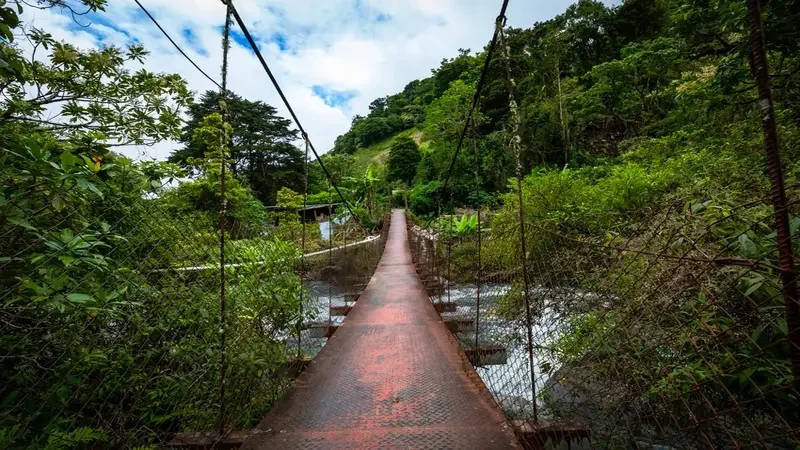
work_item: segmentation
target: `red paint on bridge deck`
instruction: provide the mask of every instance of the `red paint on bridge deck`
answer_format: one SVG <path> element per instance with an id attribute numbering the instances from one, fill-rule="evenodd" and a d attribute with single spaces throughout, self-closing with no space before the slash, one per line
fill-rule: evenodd
<path id="1" fill-rule="evenodd" d="M 430 302 L 414 269 L 407 241 L 404 212 L 394 211 L 385 251 L 374 276 L 340 328 L 286 394 L 257 427 L 258 434 L 244 443 L 243 449 L 376 449 L 380 448 L 473 449 L 517 448 L 518 444 L 510 428 L 471 366 L 466 361 Z"/>

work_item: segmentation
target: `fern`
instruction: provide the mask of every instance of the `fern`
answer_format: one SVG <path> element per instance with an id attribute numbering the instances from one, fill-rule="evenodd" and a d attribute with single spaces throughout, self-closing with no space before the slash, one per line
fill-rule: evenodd
<path id="1" fill-rule="evenodd" d="M 55 431 L 50 434 L 44 450 L 53 450 L 72 449 L 79 448 L 82 444 L 86 444 L 99 441 L 105 441 L 109 438 L 104 430 L 88 427 L 81 427 L 68 432 L 64 431 Z"/>
<path id="2" fill-rule="evenodd" d="M 18 439 L 20 434 L 20 425 L 14 425 L 13 427 L 7 428 L 0 428 L 0 448 L 10 448 L 14 441 Z"/>

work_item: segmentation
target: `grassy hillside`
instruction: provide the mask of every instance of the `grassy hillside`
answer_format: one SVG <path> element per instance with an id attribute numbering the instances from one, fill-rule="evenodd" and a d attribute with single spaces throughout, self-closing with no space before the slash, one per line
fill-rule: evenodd
<path id="1" fill-rule="evenodd" d="M 415 140 L 419 144 L 425 145 L 422 141 L 422 132 L 416 128 L 412 128 L 394 134 L 380 141 L 366 147 L 357 149 L 353 155 L 355 168 L 360 172 L 371 166 L 381 168 L 386 165 L 388 158 L 390 149 L 397 139 L 409 137 Z"/>

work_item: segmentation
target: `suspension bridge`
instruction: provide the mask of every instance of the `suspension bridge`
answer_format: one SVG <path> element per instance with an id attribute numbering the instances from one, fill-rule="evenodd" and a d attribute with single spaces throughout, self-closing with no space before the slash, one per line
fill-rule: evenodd
<path id="1" fill-rule="evenodd" d="M 243 449 L 302 448 L 514 448 L 516 440 L 502 413 L 453 339 L 429 299 L 426 289 L 414 268 L 403 211 L 395 210 L 392 214 L 386 247 L 374 275 L 330 340 L 279 402 L 254 430 L 252 437 L 244 441 Z"/>
<path id="2" fill-rule="evenodd" d="M 298 329 L 298 362 L 305 370 L 256 427 L 232 438 L 223 426 L 204 442 L 213 446 L 225 441 L 244 449 L 299 448 L 588 448 L 599 442 L 611 448 L 693 448 L 700 442 L 709 448 L 750 446 L 770 440 L 778 447 L 798 445 L 797 427 L 777 409 L 752 411 L 741 403 L 770 404 L 769 396 L 760 388 L 748 401 L 710 387 L 726 376 L 705 380 L 692 378 L 692 388 L 670 392 L 653 386 L 675 383 L 668 377 L 657 382 L 644 376 L 620 385 L 620 364 L 640 365 L 679 350 L 669 348 L 675 336 L 657 329 L 654 335 L 637 329 L 636 319 L 613 311 L 621 296 L 659 302 L 662 295 L 672 299 L 712 289 L 698 278 L 674 291 L 662 280 L 636 294 L 597 281 L 632 277 L 634 286 L 647 285 L 648 271 L 655 266 L 668 280 L 690 265 L 699 277 L 710 274 L 731 284 L 730 275 L 717 269 L 729 260 L 694 253 L 695 248 L 676 246 L 672 239 L 694 225 L 688 220 L 664 242 L 628 240 L 620 245 L 583 239 L 577 246 L 549 228 L 532 227 L 526 217 L 521 156 L 522 129 L 511 57 L 505 31 L 508 0 L 503 1 L 463 128 L 436 200 L 440 218 L 453 207 L 448 186 L 467 137 L 471 133 L 477 231 L 467 238 L 454 236 L 451 222 L 426 229 L 410 221 L 402 210 L 394 210 L 384 223 L 376 260 L 369 282 L 344 295 L 345 304 L 334 306 L 328 290 L 328 321 L 304 327 L 329 340 L 312 360 L 302 359 L 303 335 Z M 508 96 L 507 143 L 516 167 L 514 184 L 517 217 L 491 230 L 482 229 L 481 177 L 475 115 L 493 61 L 504 75 Z M 782 277 L 772 288 L 783 293 L 788 332 L 785 337 L 792 368 L 777 369 L 779 391 L 796 399 L 800 394 L 800 343 L 794 269 L 780 160 L 776 149 L 770 154 L 774 207 Z M 236 9 L 228 0 L 225 36 L 234 18 L 305 139 L 307 161 L 310 149 L 335 191 L 349 211 L 349 205 L 329 174 Z M 761 434 L 754 423 L 761 414 L 783 423 Z M 635 270 L 633 264 L 608 262 L 609 253 L 620 260 L 646 257 L 644 274 Z M 585 260 L 597 261 L 601 270 L 586 274 L 579 268 Z M 662 374 L 674 369 L 675 360 L 659 362 Z M 759 15 L 757 2 L 749 1 L 751 20 Z M 588 322 L 597 330 L 626 330 L 617 334 L 585 330 Z M 642 349 L 625 347 L 629 340 L 648 343 Z M 695 345 L 688 358 L 702 358 L 703 351 Z M 583 333 L 589 332 L 595 340 L 588 349 Z M 341 266 L 328 251 L 328 267 Z M 772 101 L 769 92 L 761 90 L 762 102 Z M 759 33 L 753 32 L 753 48 L 758 49 Z M 708 313 L 708 306 L 700 306 L 694 314 Z M 346 316 L 343 322 L 334 325 L 333 316 Z M 223 94 L 227 61 L 223 61 Z M 532 232 L 538 242 L 528 243 Z M 749 371 L 744 377 L 754 384 Z M 764 57 L 754 51 L 754 60 Z"/>
<path id="3" fill-rule="evenodd" d="M 117 183 L 92 178 L 99 196 L 87 189 L 59 190 L 66 175 L 34 183 L 8 199 L 8 204 L 31 205 L 2 235 L 14 237 L 0 260 L 4 275 L 0 325 L 11 352 L 0 359 L 6 373 L 0 392 L 0 442 L 15 448 L 106 448 L 129 448 L 133 445 L 194 449 L 565 448 L 695 449 L 700 448 L 796 448 L 800 443 L 798 404 L 800 397 L 800 329 L 787 197 L 797 198 L 796 186 L 784 187 L 779 157 L 769 154 L 774 197 L 731 206 L 710 223 L 699 213 L 709 204 L 666 205 L 633 226 L 622 224 L 599 233 L 576 224 L 571 231 L 552 226 L 546 211 L 527 211 L 522 164 L 522 129 L 506 24 L 507 0 L 503 1 L 459 138 L 436 198 L 437 219 L 426 222 L 401 209 L 371 207 L 364 221 L 335 184 L 232 1 L 226 0 L 221 82 L 192 64 L 221 90 L 220 117 L 226 117 L 228 47 L 234 22 L 254 52 L 298 129 L 304 145 L 303 205 L 286 212 L 287 233 L 265 227 L 263 221 L 231 217 L 225 181 L 230 165 L 220 140 L 218 206 L 206 216 L 174 213 L 165 185 L 148 193 L 123 191 L 124 186 L 153 186 L 153 180 Z M 482 202 L 476 116 L 491 66 L 508 91 L 508 108 L 502 144 L 517 169 L 502 212 Z M 335 191 L 350 220 L 331 221 L 327 242 L 313 244 L 303 212 L 308 206 L 309 163 L 313 155 L 327 180 L 330 212 Z M 457 233 L 450 181 L 470 143 L 475 226 L 469 233 Z M 758 244 L 763 253 L 738 258 L 731 248 L 757 248 L 745 233 L 774 221 L 779 225 Z M 721 241 L 716 234 L 722 227 L 744 231 Z M 135 0 L 184 57 L 189 58 L 142 5 Z M 757 0 L 748 0 L 753 17 L 758 17 Z M 539 195 L 563 194 L 549 186 Z"/>

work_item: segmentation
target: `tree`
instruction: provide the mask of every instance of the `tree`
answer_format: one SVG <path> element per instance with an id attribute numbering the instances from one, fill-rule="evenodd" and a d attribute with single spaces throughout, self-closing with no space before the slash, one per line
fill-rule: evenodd
<path id="1" fill-rule="evenodd" d="M 674 100 L 674 95 L 670 95 L 665 89 L 672 80 L 680 76 L 680 71 L 683 66 L 681 46 L 677 39 L 659 38 L 651 41 L 630 44 L 623 49 L 621 58 L 596 65 L 584 77 L 592 82 L 592 86 L 577 99 L 582 108 L 580 112 L 584 124 L 595 118 L 606 116 L 618 116 L 634 127 L 638 124 L 652 121 L 661 117 L 666 106 Z"/>
<path id="2" fill-rule="evenodd" d="M 410 138 L 405 137 L 397 139 L 390 149 L 387 171 L 388 170 L 387 177 L 389 181 L 399 181 L 408 185 L 411 184 L 416 174 L 417 166 L 421 159 L 420 153 L 416 143 Z"/>
<path id="3" fill-rule="evenodd" d="M 387 103 L 388 101 L 388 97 L 381 97 L 372 101 L 369 106 L 370 116 L 374 116 L 379 117 L 385 115 Z"/>
<path id="4" fill-rule="evenodd" d="M 365 147 L 377 142 L 388 136 L 393 131 L 385 118 L 379 117 L 369 117 L 359 121 L 353 128 L 358 139 L 358 146 Z"/>
<path id="5" fill-rule="evenodd" d="M 15 9 L 1 6 L 0 51 L 0 127 L 24 125 L 28 130 L 41 129 L 51 134 L 61 142 L 82 140 L 85 144 L 104 148 L 131 145 L 149 145 L 176 136 L 180 126 L 180 111 L 191 102 L 191 96 L 185 82 L 179 75 L 153 73 L 142 69 L 130 70 L 142 64 L 148 53 L 140 44 L 132 44 L 125 48 L 110 46 L 97 50 L 81 50 L 66 42 L 57 42 L 51 34 L 31 27 L 24 35 L 33 48 L 25 52 L 15 41 L 11 29 L 19 25 Z M 101 0 L 84 0 L 79 3 L 93 11 L 101 10 L 105 3 Z M 40 7 L 67 6 L 61 1 L 39 2 Z"/>
<path id="6" fill-rule="evenodd" d="M 332 149 L 332 153 L 339 154 L 345 154 L 349 155 L 355 152 L 357 148 L 356 137 L 353 128 L 344 134 L 337 137 L 334 144 L 334 148 Z"/>
<path id="7" fill-rule="evenodd" d="M 426 108 L 425 115 L 424 130 L 426 139 L 434 141 L 456 141 L 463 129 L 475 90 L 475 86 L 458 80 L 451 84 L 450 88 Z M 475 119 L 479 124 L 483 120 L 478 111 L 474 112 Z"/>
<path id="8" fill-rule="evenodd" d="M 450 60 L 444 59 L 438 69 L 432 71 L 434 75 L 433 77 L 435 87 L 434 94 L 437 96 L 442 95 L 450 86 L 452 82 L 461 78 L 462 74 L 471 68 L 475 58 L 470 55 L 470 49 L 458 49 L 459 56 Z"/>
<path id="9" fill-rule="evenodd" d="M 222 144 L 229 141 L 232 129 L 228 123 L 224 123 L 220 113 L 212 113 L 202 121 L 194 131 L 193 139 L 198 143 L 202 142 L 207 151 L 202 158 L 189 158 L 189 163 L 198 168 L 202 175 L 191 181 L 179 184 L 177 188 L 168 191 L 164 197 L 169 200 L 170 207 L 175 213 L 186 214 L 194 212 L 204 213 L 209 217 L 216 217 L 219 211 L 221 200 L 221 162 L 224 154 L 225 161 L 230 160 L 230 150 Z M 225 183 L 226 213 L 225 225 L 228 230 L 236 230 L 234 237 L 246 235 L 248 231 L 245 225 L 252 223 L 261 224 L 265 219 L 263 204 L 254 197 L 252 190 L 242 185 L 241 181 L 227 173 Z"/>
<path id="10" fill-rule="evenodd" d="M 345 196 L 350 187 L 347 178 L 352 171 L 355 165 L 355 159 L 349 154 L 327 153 L 321 156 L 324 165 L 332 179 L 334 184 L 338 186 Z M 309 163 L 309 192 L 327 192 L 328 188 L 328 180 L 317 161 Z M 333 196 L 335 200 L 338 197 L 334 192 Z"/>
<path id="11" fill-rule="evenodd" d="M 613 16 L 610 20 L 611 24 L 609 33 L 619 49 L 628 43 L 656 37 L 666 23 L 667 14 L 666 1 L 662 0 L 627 0 L 615 7 Z"/>
<path id="12" fill-rule="evenodd" d="M 134 161 L 111 151 L 117 146 L 179 139 L 183 109 L 192 98 L 179 75 L 151 73 L 139 67 L 147 52 L 138 45 L 85 50 L 55 40 L 44 31 L 23 28 L 17 16 L 23 8 L 57 7 L 73 17 L 102 9 L 105 0 L 0 0 L 0 237 L 0 309 L 3 331 L 0 341 L 0 383 L 4 406 L 0 412 L 0 448 L 12 450 L 83 448 L 154 448 L 177 431 L 213 428 L 219 409 L 220 356 L 227 358 L 227 423 L 259 416 L 271 406 L 281 383 L 288 326 L 301 323 L 302 286 L 297 267 L 300 259 L 297 247 L 267 234 L 263 206 L 239 180 L 226 176 L 226 202 L 220 202 L 221 170 L 230 131 L 218 113 L 198 122 L 191 139 L 206 148 L 190 161 L 203 175 L 187 182 L 177 165 L 159 161 Z M 237 225 L 223 242 L 219 233 L 220 204 L 227 204 L 228 226 Z M 224 250 L 233 266 L 222 279 L 215 269 Z M 186 277 L 180 269 L 193 265 L 199 276 Z M 226 341 L 227 356 L 221 349 L 221 336 L 237 336 Z M 220 299 L 226 291 L 227 308 L 220 312 Z M 31 44 L 22 46 L 13 41 L 22 36 Z"/>
<path id="13" fill-rule="evenodd" d="M 292 129 L 290 121 L 279 116 L 275 108 L 260 101 L 249 101 L 229 92 L 227 101 L 229 113 L 228 120 L 233 130 L 230 140 L 230 160 L 232 174 L 248 184 L 262 203 L 273 204 L 278 190 L 285 186 L 298 190 L 302 187 L 303 173 L 303 153 L 292 142 L 298 138 L 297 131 Z M 195 174 L 200 173 L 200 168 L 192 163 L 192 158 L 202 158 L 207 150 L 206 143 L 195 138 L 194 132 L 208 115 L 219 110 L 220 93 L 213 91 L 206 91 L 197 102 L 189 106 L 189 119 L 183 128 L 181 140 L 186 146 L 170 155 L 169 160 L 191 170 Z"/>
<path id="14" fill-rule="evenodd" d="M 376 202 L 376 197 L 377 185 L 380 180 L 375 174 L 373 167 L 369 166 L 364 172 L 362 176 L 358 177 L 348 177 L 344 180 L 355 185 L 355 190 L 360 199 L 358 200 L 365 205 L 369 216 L 371 218 L 375 212 Z"/>

